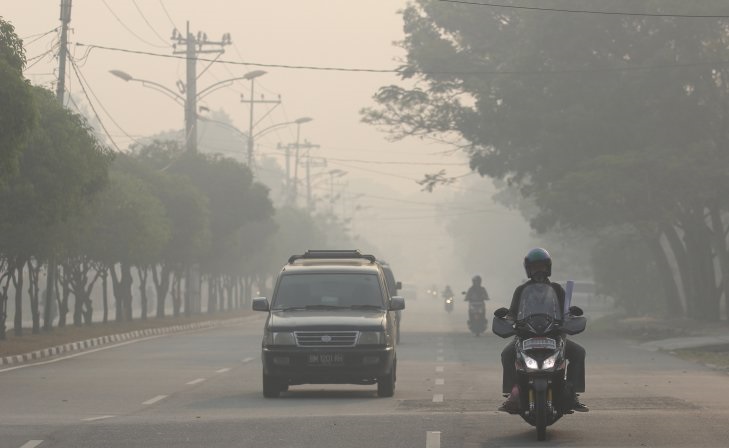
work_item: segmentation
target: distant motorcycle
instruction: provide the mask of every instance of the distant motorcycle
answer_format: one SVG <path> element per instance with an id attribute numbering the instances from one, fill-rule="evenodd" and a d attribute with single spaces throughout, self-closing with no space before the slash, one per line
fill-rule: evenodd
<path id="1" fill-rule="evenodd" d="M 469 318 L 467 323 L 469 329 L 475 336 L 479 336 L 486 331 L 488 324 L 485 313 L 485 303 L 481 301 L 471 301 L 469 304 Z"/>
<path id="2" fill-rule="evenodd" d="M 453 311 L 454 305 L 454 297 L 450 296 L 445 299 L 445 310 L 449 313 L 451 313 Z"/>
<path id="3" fill-rule="evenodd" d="M 579 307 L 570 307 L 568 315 L 563 316 L 556 293 L 550 285 L 535 284 L 526 287 L 521 296 L 519 313 L 515 320 L 506 319 L 509 309 L 501 308 L 495 311 L 492 329 L 494 333 L 503 338 L 516 337 L 514 342 L 516 346 L 517 390 L 519 404 L 519 414 L 527 422 L 537 428 L 537 439 L 542 442 L 546 437 L 546 428 L 554 423 L 566 414 L 571 414 L 574 401 L 574 394 L 572 386 L 565 378 L 567 363 L 565 356 L 565 345 L 566 335 L 575 335 L 585 330 L 586 322 Z"/>

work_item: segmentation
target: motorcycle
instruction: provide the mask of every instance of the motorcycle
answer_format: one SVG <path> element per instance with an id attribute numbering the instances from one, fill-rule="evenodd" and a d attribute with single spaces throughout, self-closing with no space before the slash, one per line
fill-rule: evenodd
<path id="1" fill-rule="evenodd" d="M 514 321 L 506 318 L 509 310 L 503 307 L 495 311 L 492 328 L 494 333 L 503 338 L 515 336 L 517 381 L 516 389 L 519 405 L 519 414 L 528 423 L 536 427 L 538 440 L 543 441 L 546 437 L 546 429 L 566 414 L 571 414 L 575 396 L 572 386 L 565 378 L 568 363 L 565 357 L 565 346 L 566 336 L 579 334 L 585 330 L 586 322 L 579 307 L 570 307 L 568 312 L 563 314 L 555 291 L 549 284 L 535 284 L 525 287 L 521 295 L 519 312 Z"/>
<path id="2" fill-rule="evenodd" d="M 454 299 L 452 296 L 445 298 L 445 310 L 449 313 L 451 313 L 453 311 L 454 305 Z"/>
<path id="3" fill-rule="evenodd" d="M 467 323 L 470 331 L 476 336 L 480 336 L 480 334 L 485 332 L 488 326 L 488 322 L 485 313 L 485 303 L 481 301 L 469 301 L 469 318 Z"/>

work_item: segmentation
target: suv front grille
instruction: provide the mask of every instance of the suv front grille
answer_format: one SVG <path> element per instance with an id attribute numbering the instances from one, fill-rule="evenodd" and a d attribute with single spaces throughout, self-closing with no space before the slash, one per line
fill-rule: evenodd
<path id="1" fill-rule="evenodd" d="M 326 331 L 322 332 L 308 331 L 296 331 L 294 333 L 297 345 L 303 347 L 351 347 L 355 345 L 358 337 L 358 331 Z"/>

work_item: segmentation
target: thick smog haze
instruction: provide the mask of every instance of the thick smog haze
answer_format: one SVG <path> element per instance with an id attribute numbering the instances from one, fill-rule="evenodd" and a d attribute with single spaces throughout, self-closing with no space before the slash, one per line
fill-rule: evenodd
<path id="1" fill-rule="evenodd" d="M 470 173 L 467 157 L 449 145 L 428 139 L 410 138 L 392 142 L 379 128 L 362 122 L 361 108 L 373 106 L 372 96 L 382 86 L 399 82 L 396 74 L 282 68 L 216 63 L 199 76 L 198 89 L 259 69 L 268 72 L 255 80 L 255 96 L 275 101 L 281 95 L 282 105 L 256 104 L 254 115 L 256 121 L 272 110 L 253 130 L 309 116 L 314 120 L 301 126 L 301 139 L 321 147 L 311 150 L 313 156 L 327 158 L 327 166 L 315 168 L 314 195 L 322 198 L 319 206 L 326 207 L 331 184 L 327 171 L 337 169 L 347 172 L 345 177 L 334 179 L 345 198 L 334 208 L 352 218 L 353 233 L 366 241 L 364 248 L 377 249 L 414 282 L 433 279 L 438 285 L 451 282 L 465 287 L 473 274 L 482 273 L 497 288 L 498 296 L 507 295 L 512 283 L 521 278 L 520 259 L 529 245 L 530 229 L 518 213 L 492 203 L 492 183 L 475 175 L 436 188 L 434 193 L 423 192 L 416 181 L 443 168 L 451 178 Z M 394 43 L 404 39 L 401 10 L 408 2 L 391 0 L 351 2 L 273 0 L 261 2 L 196 1 L 74 1 L 68 46 L 90 88 L 97 111 L 117 147 L 124 150 L 137 140 L 183 127 L 184 108 L 159 92 L 112 76 L 109 70 L 121 70 L 138 79 L 150 80 L 176 91 L 176 82 L 185 80 L 184 54 L 172 59 L 88 47 L 94 45 L 172 56 L 171 37 L 173 28 L 183 32 L 189 20 L 191 33 L 206 32 L 209 40 L 220 40 L 223 33 L 231 33 L 232 43 L 219 58 L 224 61 L 355 69 L 395 69 L 403 63 L 404 51 Z M 487 241 L 488 251 L 475 266 L 465 265 L 456 252 L 446 227 L 452 216 L 486 208 L 493 211 L 472 215 L 483 218 L 473 238 Z M 222 110 L 239 130 L 248 133 L 249 105 L 239 101 L 250 96 L 250 82 L 242 79 L 203 98 L 198 105 L 214 112 Z M 13 24 L 21 36 L 35 35 L 58 27 L 58 10 L 50 7 L 38 9 L 38 2 L 10 1 L 3 7 L 3 16 Z M 276 128 L 256 139 L 255 155 L 270 157 L 284 167 L 284 153 L 277 145 L 296 142 L 296 126 Z M 55 87 L 57 58 L 43 57 L 24 72 L 34 84 Z M 67 78 L 68 91 L 91 122 L 97 122 L 72 71 Z M 479 200 L 450 210 L 447 203 L 457 194 L 468 190 L 485 192 Z M 54 41 L 54 33 L 26 47 L 29 59 L 46 52 Z M 200 151 L 213 153 L 222 150 L 216 139 L 206 139 L 202 120 L 199 133 Z M 246 149 L 242 146 L 237 156 L 244 160 Z M 198 74 L 209 64 L 199 61 Z M 409 263 L 418 259 L 417 269 Z"/>

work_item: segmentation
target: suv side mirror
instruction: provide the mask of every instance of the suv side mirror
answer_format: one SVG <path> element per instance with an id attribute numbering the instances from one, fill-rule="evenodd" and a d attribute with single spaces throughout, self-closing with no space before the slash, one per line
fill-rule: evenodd
<path id="1" fill-rule="evenodd" d="M 401 281 L 397 281 L 395 286 L 396 290 L 401 290 L 402 288 L 402 283 Z"/>
<path id="2" fill-rule="evenodd" d="M 498 318 L 502 318 L 502 319 L 508 315 L 509 311 L 509 309 L 503 307 L 494 311 L 494 316 Z"/>
<path id="3" fill-rule="evenodd" d="M 252 310 L 255 311 L 263 311 L 267 312 L 270 311 L 270 306 L 266 297 L 257 297 L 252 300 Z"/>
<path id="4" fill-rule="evenodd" d="M 399 311 L 405 309 L 405 298 L 400 296 L 394 296 L 390 299 L 389 310 L 390 311 Z"/>
<path id="5" fill-rule="evenodd" d="M 583 316 L 584 312 L 583 311 L 580 307 L 576 306 L 570 306 L 569 309 L 569 314 L 573 316 L 578 317 Z"/>

